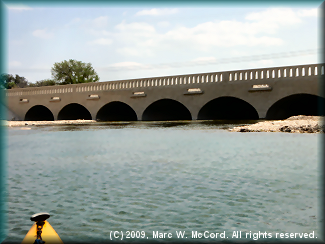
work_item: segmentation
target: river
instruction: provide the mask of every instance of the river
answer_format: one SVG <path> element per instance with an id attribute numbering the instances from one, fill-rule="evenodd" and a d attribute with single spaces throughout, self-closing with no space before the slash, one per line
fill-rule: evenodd
<path id="1" fill-rule="evenodd" d="M 321 176 L 320 171 L 320 134 L 260 133 L 236 133 L 225 130 L 233 125 L 204 121 L 200 122 L 143 122 L 121 123 L 99 123 L 95 125 L 61 126 L 38 126 L 26 131 L 17 127 L 8 129 L 7 196 L 7 242 L 21 242 L 33 223 L 29 219 L 32 214 L 46 211 L 52 215 L 48 220 L 64 242 L 98 242 L 122 239 L 128 242 L 133 241 L 218 240 L 239 241 L 233 233 L 242 232 L 242 241 L 261 239 L 287 241 L 291 238 L 280 238 L 280 233 L 308 233 L 310 238 L 314 232 L 314 240 L 321 238 L 320 189 Z M 161 240 L 159 233 L 167 233 Z M 268 234 L 256 237 L 258 232 Z M 180 233 L 184 233 L 183 237 L 176 237 Z M 310 239 L 298 238 L 304 242 Z"/>

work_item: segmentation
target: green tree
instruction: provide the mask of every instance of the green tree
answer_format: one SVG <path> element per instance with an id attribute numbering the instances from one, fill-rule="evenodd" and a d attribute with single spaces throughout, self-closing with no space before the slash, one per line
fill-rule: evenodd
<path id="1" fill-rule="evenodd" d="M 99 81 L 99 78 L 97 74 L 90 63 L 85 63 L 71 59 L 68 61 L 64 60 L 64 61 L 57 63 L 55 63 L 51 71 L 53 77 L 55 81 L 56 81 L 60 84 L 73 84 L 82 83 L 95 82 Z"/>
<path id="2" fill-rule="evenodd" d="M 1 79 L 0 77 L 1 82 L 1 86 L 7 89 L 18 88 L 23 88 L 29 86 L 29 84 L 28 80 L 24 77 L 17 75 L 17 73 L 14 77 L 12 74 L 1 74 Z"/>
<path id="3" fill-rule="evenodd" d="M 15 85 L 16 83 L 17 87 L 22 88 L 24 88 L 28 86 L 29 84 L 28 80 L 24 77 L 22 77 L 16 74 L 15 79 Z"/>
<path id="4" fill-rule="evenodd" d="M 58 85 L 56 84 L 58 83 L 54 80 L 50 79 L 42 79 L 44 80 L 37 81 L 34 83 L 30 83 L 29 86 L 32 87 L 50 86 Z"/>

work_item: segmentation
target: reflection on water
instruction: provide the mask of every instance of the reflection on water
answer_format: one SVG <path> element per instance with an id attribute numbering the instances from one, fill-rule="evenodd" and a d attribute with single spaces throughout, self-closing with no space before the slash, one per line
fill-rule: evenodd
<path id="1" fill-rule="evenodd" d="M 121 122 L 116 121 L 112 122 L 99 122 L 86 124 L 70 125 L 62 124 L 64 125 L 56 125 L 50 126 L 56 131 L 77 131 L 88 130 L 111 129 L 136 128 L 140 129 L 157 128 L 165 128 L 174 127 L 188 129 L 229 129 L 238 126 L 253 124 L 265 120 L 200 120 L 192 121 L 186 120 L 182 121 L 178 120 L 179 121 L 143 121 Z M 39 127 L 49 127 L 48 125 L 44 126 L 40 125 Z"/>

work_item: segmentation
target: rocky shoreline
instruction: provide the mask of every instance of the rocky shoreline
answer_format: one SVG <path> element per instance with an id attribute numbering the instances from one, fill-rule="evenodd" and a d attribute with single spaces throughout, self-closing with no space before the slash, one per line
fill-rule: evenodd
<path id="1" fill-rule="evenodd" d="M 287 118 L 289 119 L 281 120 L 267 121 L 259 122 L 255 124 L 244 126 L 235 127 L 228 130 L 234 132 L 276 132 L 299 133 L 324 133 L 325 129 L 324 122 L 324 116 L 306 116 L 300 115 L 298 116 L 294 116 Z"/>
<path id="2" fill-rule="evenodd" d="M 249 125 L 236 127 L 228 130 L 234 132 L 276 132 L 299 133 L 325 133 L 324 116 L 306 116 L 300 115 L 298 116 L 293 116 L 287 119 L 283 120 L 264 121 Z M 59 120 L 55 121 L 2 121 L 2 125 L 9 127 L 17 127 L 30 128 L 30 126 L 57 125 L 70 125 L 91 124 L 96 123 L 96 120 Z"/>

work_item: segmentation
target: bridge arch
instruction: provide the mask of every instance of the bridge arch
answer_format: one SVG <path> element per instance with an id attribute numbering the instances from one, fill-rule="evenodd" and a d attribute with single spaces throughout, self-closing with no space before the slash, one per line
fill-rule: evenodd
<path id="1" fill-rule="evenodd" d="M 241 99 L 235 97 L 227 96 L 222 96 L 224 97 L 219 97 L 212 100 L 205 104 L 200 110 L 198 114 L 198 120 L 255 120 L 259 119 L 258 113 L 252 105 L 245 101 Z"/>
<path id="2" fill-rule="evenodd" d="M 324 111 L 322 107 L 322 110 L 320 104 L 324 105 L 325 99 L 322 97 L 315 95 L 303 93 L 295 94 L 287 96 L 279 100 L 272 105 L 268 110 L 266 114 L 266 119 L 276 120 L 290 118 L 288 117 L 299 115 L 307 115 L 320 116 L 320 115 L 324 116 Z"/>
<path id="3" fill-rule="evenodd" d="M 84 106 L 77 103 L 70 103 L 62 108 L 58 114 L 58 120 L 75 120 L 80 119 L 91 120 L 92 118 L 91 114 L 90 113 Z"/>
<path id="4" fill-rule="evenodd" d="M 187 107 L 186 107 L 181 103 L 175 100 L 171 99 L 161 99 L 154 102 L 147 107 L 144 111 L 142 116 L 142 120 L 145 121 L 157 121 L 178 120 L 192 120 L 192 117 L 190 112 Z"/>
<path id="5" fill-rule="evenodd" d="M 108 103 L 99 109 L 96 116 L 96 120 L 105 121 L 137 121 L 137 116 L 135 111 L 127 104 L 123 102 L 118 101 L 115 101 Z"/>
<path id="6" fill-rule="evenodd" d="M 25 121 L 54 121 L 54 117 L 52 112 L 45 106 L 41 105 L 35 105 L 28 110 L 25 116 Z"/>

